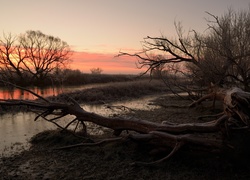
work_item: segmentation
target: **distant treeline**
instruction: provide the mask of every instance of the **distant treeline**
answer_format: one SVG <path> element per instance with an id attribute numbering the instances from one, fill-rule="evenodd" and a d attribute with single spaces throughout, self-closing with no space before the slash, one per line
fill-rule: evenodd
<path id="1" fill-rule="evenodd" d="M 58 84 L 59 85 L 81 85 L 85 84 L 102 83 L 114 82 L 129 81 L 133 80 L 139 77 L 137 76 L 139 75 L 127 75 L 119 74 L 115 75 L 111 74 L 91 74 L 83 73 L 79 70 L 73 70 L 67 69 L 54 76 L 54 83 Z"/>
<path id="2" fill-rule="evenodd" d="M 138 75 L 133 75 L 119 74 L 115 75 L 111 74 L 91 74 L 83 73 L 79 70 L 65 69 L 63 70 L 59 69 L 51 73 L 42 81 L 36 82 L 38 81 L 31 82 L 29 77 L 28 75 L 24 76 L 27 78 L 20 80 L 20 78 L 13 76 L 9 79 L 3 79 L 1 80 L 22 86 L 67 86 L 80 85 L 98 83 L 118 82 L 133 81 L 133 80 L 138 78 Z M 0 76 L 3 73 L 5 72 L 0 72 Z M 142 77 L 145 78 L 147 77 Z"/>

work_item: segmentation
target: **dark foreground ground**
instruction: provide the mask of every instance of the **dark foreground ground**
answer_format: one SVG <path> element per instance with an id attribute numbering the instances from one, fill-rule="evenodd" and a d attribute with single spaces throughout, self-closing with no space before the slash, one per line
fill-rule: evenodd
<path id="1" fill-rule="evenodd" d="M 111 179 L 115 180 L 119 179 L 142 180 L 189 179 L 250 179 L 250 166 L 246 159 L 229 158 L 228 156 L 220 155 L 213 155 L 205 153 L 179 152 L 168 160 L 157 165 L 151 166 L 133 166 L 132 162 L 139 161 L 149 162 L 161 158 L 167 154 L 150 154 L 151 147 L 143 145 L 130 141 L 122 141 L 94 146 L 84 146 L 63 150 L 55 150 L 55 148 L 67 145 L 73 143 L 77 143 L 82 141 L 68 134 L 64 134 L 58 131 L 49 131 L 38 135 L 32 139 L 33 144 L 30 150 L 22 152 L 18 155 L 10 157 L 1 158 L 0 163 L 0 179 L 74 179 L 97 180 Z M 178 108 L 174 106 L 169 107 L 169 105 L 186 105 L 190 102 L 172 97 L 165 96 L 158 99 L 153 103 L 164 105 L 164 107 L 151 111 L 133 111 L 128 113 L 127 116 L 134 116 L 140 118 L 147 119 L 151 121 L 160 121 L 165 120 L 178 123 L 195 122 L 200 114 L 204 114 L 211 113 L 209 109 L 200 107 L 194 109 L 182 108 Z M 108 130 L 105 135 L 92 137 L 96 140 L 112 136 Z"/>

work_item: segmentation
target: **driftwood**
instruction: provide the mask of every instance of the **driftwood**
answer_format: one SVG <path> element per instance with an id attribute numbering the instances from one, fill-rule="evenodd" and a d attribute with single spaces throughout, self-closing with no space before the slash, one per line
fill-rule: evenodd
<path id="1" fill-rule="evenodd" d="M 99 144 L 105 142 L 110 142 L 126 138 L 127 139 L 131 139 L 139 143 L 146 143 L 154 145 L 157 148 L 164 148 L 168 149 L 170 153 L 164 158 L 154 162 L 139 164 L 151 164 L 158 163 L 169 158 L 170 157 L 183 147 L 196 148 L 203 151 L 216 152 L 221 152 L 227 149 L 233 149 L 234 145 L 231 141 L 231 136 L 232 132 L 236 132 L 249 131 L 250 117 L 250 93 L 243 91 L 238 88 L 232 88 L 232 89 L 220 91 L 219 93 L 213 93 L 191 104 L 190 108 L 200 103 L 207 98 L 215 98 L 224 101 L 224 111 L 219 118 L 209 122 L 179 124 L 163 123 L 156 123 L 145 120 L 133 118 L 113 117 L 115 118 L 106 117 L 85 111 L 77 102 L 71 99 L 70 103 L 50 102 L 49 100 L 39 97 L 40 101 L 7 100 L 0 100 L 0 106 L 8 106 L 23 105 L 34 108 L 40 112 L 35 120 L 41 117 L 48 121 L 53 123 L 64 130 L 66 130 L 74 121 L 77 125 L 81 123 L 86 134 L 86 129 L 85 122 L 91 122 L 96 124 L 113 130 L 115 136 L 122 136 L 117 138 L 109 139 L 93 143 L 94 144 Z M 68 115 L 73 115 L 74 117 L 66 126 L 62 127 L 56 123 L 56 120 Z M 125 130 L 130 132 L 126 135 L 120 135 Z M 80 145 L 75 145 L 67 148 L 75 147 Z M 84 145 L 90 145 L 90 143 Z"/>

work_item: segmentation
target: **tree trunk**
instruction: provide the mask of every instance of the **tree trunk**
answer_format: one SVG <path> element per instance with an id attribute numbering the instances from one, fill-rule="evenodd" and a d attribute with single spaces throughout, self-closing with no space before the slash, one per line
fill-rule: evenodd
<path id="1" fill-rule="evenodd" d="M 213 152 L 221 152 L 230 149 L 236 149 L 235 144 L 238 146 L 236 142 L 240 142 L 241 138 L 235 135 L 244 132 L 249 131 L 250 115 L 250 93 L 243 91 L 237 87 L 229 90 L 224 90 L 214 94 L 205 96 L 209 98 L 213 95 L 218 99 L 224 101 L 224 113 L 219 118 L 209 122 L 201 123 L 190 123 L 178 124 L 158 123 L 140 119 L 129 119 L 121 117 L 110 118 L 101 116 L 97 114 L 88 112 L 81 108 L 78 103 L 71 99 L 73 103 L 59 103 L 51 102 L 39 96 L 44 102 L 33 101 L 1 100 L 0 105 L 3 106 L 26 105 L 43 111 L 36 118 L 41 117 L 48 121 L 52 122 L 56 124 L 55 120 L 57 120 L 67 115 L 71 115 L 75 116 L 75 119 L 69 122 L 65 127 L 60 127 L 63 129 L 67 129 L 70 124 L 74 121 L 81 122 L 84 126 L 84 122 L 91 122 L 104 127 L 114 130 L 114 135 L 120 136 L 122 131 L 127 130 L 132 132 L 125 136 L 136 141 L 152 144 L 157 147 L 164 147 L 173 149 L 171 153 L 166 158 L 168 158 L 185 145 L 186 146 L 197 148 L 197 147 L 201 150 Z M 200 103 L 207 98 L 203 98 L 195 103 Z M 48 119 L 48 115 L 53 115 L 53 118 Z M 249 139 L 249 134 L 245 138 Z M 194 102 L 191 106 L 195 106 Z M 239 138 L 238 141 L 234 137 Z"/>

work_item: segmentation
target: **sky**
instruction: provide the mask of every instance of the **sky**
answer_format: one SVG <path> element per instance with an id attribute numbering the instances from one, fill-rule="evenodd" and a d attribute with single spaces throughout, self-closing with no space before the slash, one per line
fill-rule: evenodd
<path id="1" fill-rule="evenodd" d="M 23 33 L 28 30 L 38 30 L 48 35 L 58 37 L 69 44 L 74 53 L 71 58 L 73 60 L 69 67 L 73 69 L 78 69 L 85 73 L 90 73 L 90 68 L 101 68 L 105 74 L 140 74 L 143 70 L 136 67 L 136 59 L 129 57 L 115 57 L 120 51 L 132 53 L 142 50 L 141 42 L 145 36 L 151 36 L 155 37 L 163 35 L 171 38 L 176 36 L 174 22 L 180 22 L 186 31 L 193 29 L 198 32 L 202 32 L 208 27 L 205 19 L 210 17 L 205 13 L 206 11 L 214 15 L 219 16 L 223 15 L 230 8 L 237 11 L 248 10 L 250 5 L 250 0 L 0 0 L 0 15 L 1 19 L 0 28 L 0 37 L 5 33 L 10 33 L 16 35 Z"/>

